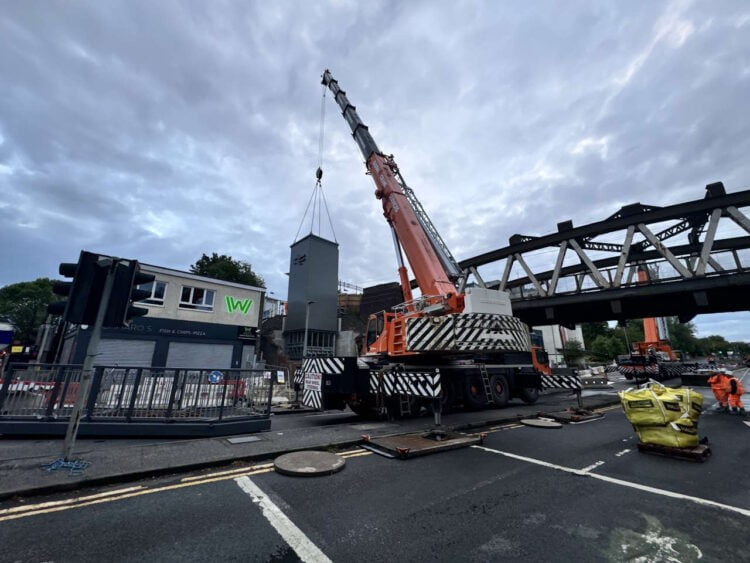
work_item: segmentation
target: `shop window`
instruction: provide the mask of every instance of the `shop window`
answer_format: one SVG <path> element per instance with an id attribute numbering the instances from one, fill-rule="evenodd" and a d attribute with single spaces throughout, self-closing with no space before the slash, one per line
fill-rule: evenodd
<path id="1" fill-rule="evenodd" d="M 179 308 L 204 311 L 213 311 L 215 291 L 196 287 L 182 286 Z"/>
<path id="2" fill-rule="evenodd" d="M 140 302 L 142 303 L 163 306 L 165 298 L 167 283 L 156 279 L 155 281 L 139 285 L 138 288 L 150 292 L 151 296 Z"/>

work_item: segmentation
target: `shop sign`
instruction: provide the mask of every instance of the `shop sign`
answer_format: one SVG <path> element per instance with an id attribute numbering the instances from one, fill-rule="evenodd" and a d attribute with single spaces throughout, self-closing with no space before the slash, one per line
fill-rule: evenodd
<path id="1" fill-rule="evenodd" d="M 227 295 L 225 298 L 225 303 L 227 312 L 231 314 L 239 311 L 243 315 L 247 315 L 253 303 L 253 299 L 238 299 L 232 296 Z"/>
<path id="2" fill-rule="evenodd" d="M 238 329 L 238 333 L 237 335 L 238 339 L 249 339 L 251 340 L 257 338 L 257 328 L 253 327 L 245 326 L 246 327 L 240 326 Z"/>

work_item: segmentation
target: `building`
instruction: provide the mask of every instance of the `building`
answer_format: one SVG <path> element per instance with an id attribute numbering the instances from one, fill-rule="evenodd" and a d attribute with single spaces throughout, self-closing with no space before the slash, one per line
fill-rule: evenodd
<path id="1" fill-rule="evenodd" d="M 262 316 L 263 320 L 269 319 L 276 316 L 285 315 L 287 308 L 287 301 L 272 297 L 267 294 L 264 301 L 263 314 Z"/>
<path id="2" fill-rule="evenodd" d="M 541 342 L 549 357 L 550 367 L 557 367 L 566 366 L 563 351 L 567 344 L 572 341 L 577 341 L 583 347 L 584 343 L 582 330 L 580 325 L 576 325 L 573 329 L 566 328 L 560 325 L 547 325 L 547 326 L 532 327 L 532 342 L 537 345 Z"/>
<path id="3" fill-rule="evenodd" d="M 255 365 L 258 333 L 266 290 L 262 288 L 218 280 L 181 271 L 141 263 L 141 270 L 156 277 L 155 281 L 140 287 L 151 291 L 151 297 L 141 303 L 149 309 L 148 316 L 135 318 L 127 328 L 104 328 L 95 364 L 113 366 L 185 368 L 247 368 Z M 90 327 L 74 325 L 68 329 L 64 337 L 59 358 L 60 363 L 83 364 L 91 332 Z"/>

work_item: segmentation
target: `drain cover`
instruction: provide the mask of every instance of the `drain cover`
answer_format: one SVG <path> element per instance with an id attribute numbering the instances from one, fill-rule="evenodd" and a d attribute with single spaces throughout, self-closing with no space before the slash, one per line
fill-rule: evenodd
<path id="1" fill-rule="evenodd" d="M 274 464 L 276 472 L 286 475 L 295 476 L 316 476 L 333 474 L 343 469 L 345 464 L 345 459 L 332 453 L 317 451 L 302 451 L 285 454 L 275 459 Z"/>
<path id="2" fill-rule="evenodd" d="M 556 428 L 561 428 L 562 424 L 558 422 L 552 420 L 546 419 L 523 419 L 519 422 L 527 426 L 542 428 L 547 428 L 551 429 Z"/>

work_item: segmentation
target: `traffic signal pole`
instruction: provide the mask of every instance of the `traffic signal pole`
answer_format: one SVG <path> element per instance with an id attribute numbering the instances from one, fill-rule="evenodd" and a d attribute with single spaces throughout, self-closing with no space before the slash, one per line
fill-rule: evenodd
<path id="1" fill-rule="evenodd" d="M 117 261 L 110 258 L 100 257 L 98 261 L 99 266 L 106 269 L 107 273 L 101 299 L 96 316 L 96 319 L 87 348 L 86 355 L 82 368 L 81 377 L 75 403 L 71 414 L 66 432 L 63 453 L 64 462 L 70 461 L 78 430 L 84 406 L 87 402 L 93 377 L 93 366 L 98 350 L 104 318 L 107 310 L 114 283 Z"/>

